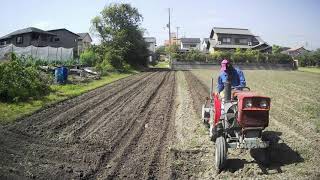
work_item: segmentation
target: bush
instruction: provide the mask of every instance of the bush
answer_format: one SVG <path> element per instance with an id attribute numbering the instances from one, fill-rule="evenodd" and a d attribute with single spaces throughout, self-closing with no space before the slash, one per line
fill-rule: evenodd
<path id="1" fill-rule="evenodd" d="M 101 72 L 104 75 L 108 74 L 108 72 L 127 72 L 133 70 L 132 66 L 124 60 L 123 53 L 121 50 L 116 50 L 112 48 L 105 48 L 104 55 L 101 60 L 98 59 L 99 64 L 98 62 L 96 65 L 97 70 Z"/>
<path id="2" fill-rule="evenodd" d="M 185 60 L 190 61 L 205 61 L 206 59 L 206 55 L 198 50 L 192 50 L 188 52 L 187 51 L 185 58 Z"/>
<path id="3" fill-rule="evenodd" d="M 297 57 L 297 58 L 299 61 L 299 65 L 303 67 L 308 66 L 320 66 L 320 49 L 315 50 L 317 51 L 309 52 L 305 53 Z"/>
<path id="4" fill-rule="evenodd" d="M 80 56 L 80 63 L 87 66 L 95 66 L 96 64 L 97 59 L 96 55 L 94 51 L 90 49 L 88 49 L 84 51 Z"/>
<path id="5" fill-rule="evenodd" d="M 30 98 L 38 98 L 46 94 L 50 91 L 50 85 L 49 87 L 50 80 L 48 77 L 42 74 L 33 66 L 24 66 L 20 59 L 14 58 L 11 61 L 0 64 L 0 100 L 3 101 L 16 101 L 14 102 L 26 100 Z"/>
<path id="6" fill-rule="evenodd" d="M 292 62 L 292 58 L 289 55 L 285 54 L 277 53 L 279 54 L 268 54 L 266 55 L 267 57 L 267 61 L 265 62 L 269 63 L 274 64 L 280 63 L 278 64 L 286 64 Z"/>
<path id="7" fill-rule="evenodd" d="M 216 51 L 215 53 L 211 54 L 210 54 L 212 61 L 216 60 L 216 62 L 220 62 L 224 59 L 229 59 L 233 63 L 271 63 L 275 64 L 277 63 L 284 64 L 289 63 L 293 60 L 292 59 L 289 55 L 279 53 L 277 54 L 265 54 L 255 50 L 248 49 L 244 51 L 239 49 L 238 49 L 234 52 L 230 52 Z"/>
<path id="8" fill-rule="evenodd" d="M 227 51 L 217 51 L 215 52 L 210 55 L 212 59 L 213 59 L 217 62 L 219 62 L 223 60 L 224 59 L 231 59 L 231 57 L 232 53 Z"/>

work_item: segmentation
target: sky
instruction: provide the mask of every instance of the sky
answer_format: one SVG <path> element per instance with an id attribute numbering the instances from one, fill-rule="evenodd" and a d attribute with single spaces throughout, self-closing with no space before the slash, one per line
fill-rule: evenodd
<path id="1" fill-rule="evenodd" d="M 172 20 L 172 30 L 174 33 L 179 26 L 179 37 L 205 38 L 209 37 L 212 27 L 248 28 L 253 34 L 261 36 L 262 39 L 271 45 L 275 44 L 283 46 L 292 47 L 304 46 L 308 49 L 313 50 L 320 47 L 320 0 L 216 0 L 116 0 L 19 0 L 0 0 L 1 13 L 0 24 L 0 37 L 18 29 L 29 27 L 36 27 L 45 30 L 62 28 L 66 28 L 76 33 L 83 32 L 90 32 L 90 22 L 92 18 L 98 15 L 105 6 L 111 3 L 129 3 L 134 7 L 136 7 L 143 17 L 142 27 L 146 29 L 145 36 L 156 37 L 158 46 L 163 44 L 165 39 L 168 39 L 168 30 L 165 25 L 168 23 L 168 8 L 171 8 Z M 97 38 L 93 37 L 97 43 Z"/>

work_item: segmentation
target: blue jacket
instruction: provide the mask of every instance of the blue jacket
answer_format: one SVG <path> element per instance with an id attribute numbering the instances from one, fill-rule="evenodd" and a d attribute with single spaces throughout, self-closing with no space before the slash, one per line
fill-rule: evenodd
<path id="1" fill-rule="evenodd" d="M 246 83 L 245 78 L 243 73 L 240 69 L 236 68 L 233 68 L 232 72 L 231 72 L 233 77 L 232 79 L 231 86 L 234 87 L 245 87 L 246 85 Z M 227 80 L 228 79 L 228 75 L 225 71 L 221 71 L 219 76 L 218 79 L 217 90 L 219 94 L 224 88 L 224 84 Z"/>

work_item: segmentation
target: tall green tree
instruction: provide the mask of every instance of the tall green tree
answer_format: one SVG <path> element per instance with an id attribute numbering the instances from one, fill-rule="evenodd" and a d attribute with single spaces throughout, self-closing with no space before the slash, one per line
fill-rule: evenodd
<path id="1" fill-rule="evenodd" d="M 147 46 L 143 38 L 143 31 L 140 27 L 143 18 L 136 8 L 133 7 L 129 4 L 112 4 L 107 6 L 102 10 L 100 15 L 92 19 L 92 29 L 97 33 L 100 38 L 101 42 L 101 46 L 105 47 L 108 52 L 105 56 L 105 60 L 110 61 L 111 64 L 120 67 L 127 63 L 135 66 L 140 65 L 147 66 L 147 61 L 148 53 Z"/>

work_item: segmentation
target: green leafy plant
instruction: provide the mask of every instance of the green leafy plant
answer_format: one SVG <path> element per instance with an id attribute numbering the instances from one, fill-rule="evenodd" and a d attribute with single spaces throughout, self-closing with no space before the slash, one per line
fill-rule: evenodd
<path id="1" fill-rule="evenodd" d="M 47 94 L 50 90 L 49 83 L 50 85 L 50 78 L 38 71 L 35 66 L 25 66 L 21 60 L 14 55 L 12 55 L 11 61 L 0 64 L 0 100 L 3 101 L 16 101 L 14 102 L 27 100 L 30 98 L 37 98 Z"/>
<path id="2" fill-rule="evenodd" d="M 89 50 L 85 50 L 80 56 L 80 63 L 87 66 L 95 66 L 96 64 L 97 59 L 96 54 L 92 49 L 87 49 Z"/>

